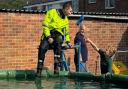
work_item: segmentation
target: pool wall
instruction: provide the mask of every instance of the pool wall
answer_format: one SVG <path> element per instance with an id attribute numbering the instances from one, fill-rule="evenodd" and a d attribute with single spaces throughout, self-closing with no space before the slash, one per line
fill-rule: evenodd
<path id="1" fill-rule="evenodd" d="M 42 73 L 41 79 L 42 78 L 48 78 L 53 77 L 51 78 L 56 77 L 65 77 L 74 78 L 78 78 L 83 80 L 96 81 L 100 82 L 101 81 L 105 81 L 115 83 L 126 84 L 128 81 L 128 75 L 119 75 L 111 74 L 95 75 L 94 74 L 87 72 L 72 72 L 64 71 L 60 71 L 58 75 L 56 75 L 52 72 L 54 71 L 43 70 Z M 36 77 L 35 71 L 33 70 L 0 70 L 0 79 L 12 79 L 10 78 L 15 79 L 35 79 Z"/>

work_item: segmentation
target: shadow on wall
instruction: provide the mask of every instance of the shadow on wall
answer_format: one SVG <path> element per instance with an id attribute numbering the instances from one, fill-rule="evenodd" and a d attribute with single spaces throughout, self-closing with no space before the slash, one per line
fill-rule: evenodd
<path id="1" fill-rule="evenodd" d="M 120 61 L 123 61 L 125 65 L 126 63 L 127 67 L 128 65 L 128 26 L 125 31 L 122 35 L 122 37 L 118 45 L 117 50 L 122 51 L 127 51 L 127 52 L 120 52 L 116 54 L 116 59 Z"/>

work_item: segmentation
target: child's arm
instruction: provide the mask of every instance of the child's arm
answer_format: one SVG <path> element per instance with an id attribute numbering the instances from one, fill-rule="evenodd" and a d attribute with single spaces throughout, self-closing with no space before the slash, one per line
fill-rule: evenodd
<path id="1" fill-rule="evenodd" d="M 86 41 L 91 44 L 91 45 L 98 53 L 99 49 L 91 40 L 87 38 Z"/>

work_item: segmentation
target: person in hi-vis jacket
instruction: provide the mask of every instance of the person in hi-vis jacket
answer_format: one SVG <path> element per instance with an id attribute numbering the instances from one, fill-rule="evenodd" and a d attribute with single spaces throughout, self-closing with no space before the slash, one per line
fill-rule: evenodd
<path id="1" fill-rule="evenodd" d="M 53 46 L 54 54 L 54 73 L 58 73 L 59 71 L 59 67 L 62 66 L 61 53 L 61 47 L 63 43 L 67 43 L 68 46 L 71 46 L 70 41 L 69 31 L 69 27 L 68 16 L 71 15 L 72 11 L 72 7 L 70 2 L 66 2 L 65 4 L 64 2 L 62 9 L 52 9 L 48 10 L 46 14 L 43 22 L 43 26 L 42 26 L 43 31 L 39 47 L 38 52 L 38 57 L 37 72 L 37 76 L 41 76 L 42 68 L 44 64 L 45 55 L 47 51 L 51 45 Z"/>

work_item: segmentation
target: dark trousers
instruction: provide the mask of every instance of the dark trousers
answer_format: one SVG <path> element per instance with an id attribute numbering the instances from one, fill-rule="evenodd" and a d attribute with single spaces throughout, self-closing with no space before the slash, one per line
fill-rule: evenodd
<path id="1" fill-rule="evenodd" d="M 76 69 L 76 71 L 77 71 L 81 70 L 79 69 L 79 65 L 83 67 L 84 70 L 86 73 L 87 71 L 86 63 L 88 56 L 88 52 L 86 48 L 85 49 L 81 47 L 81 50 L 80 54 L 82 57 L 82 62 L 86 65 L 82 66 L 82 63 L 80 61 L 80 64 L 78 64 L 80 60 L 79 60 L 78 56 L 79 56 L 78 52 L 78 48 L 75 48 L 74 61 Z M 84 51 L 83 52 L 83 50 L 84 50 Z"/>
<path id="2" fill-rule="evenodd" d="M 79 62 L 78 57 L 78 48 L 75 48 L 74 61 L 76 69 L 77 72 L 79 70 L 78 67 L 79 69 L 78 65 L 79 67 L 78 60 Z"/>
<path id="3" fill-rule="evenodd" d="M 51 44 L 50 45 L 47 39 L 48 38 L 44 38 L 43 41 L 42 39 L 39 46 L 38 55 L 38 60 L 37 69 L 37 73 L 42 71 L 42 68 L 44 64 L 45 55 L 48 49 L 52 46 L 54 51 L 54 71 L 58 70 L 60 66 L 61 68 L 60 69 L 62 69 L 62 64 L 61 55 L 61 46 L 63 41 L 63 37 L 60 33 L 56 32 L 52 32 L 51 34 L 53 39 L 54 39 L 54 42 Z"/>

